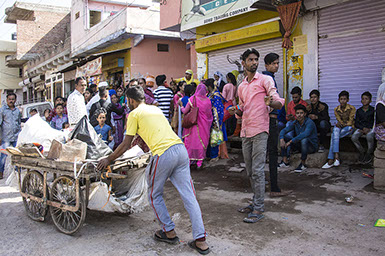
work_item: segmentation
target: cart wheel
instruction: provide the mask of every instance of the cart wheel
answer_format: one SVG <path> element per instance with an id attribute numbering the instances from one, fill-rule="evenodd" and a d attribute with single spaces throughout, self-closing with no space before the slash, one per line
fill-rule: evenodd
<path id="1" fill-rule="evenodd" d="M 27 193 L 36 197 L 43 198 L 44 183 L 43 175 L 37 171 L 28 171 L 25 176 L 23 180 L 21 189 L 23 193 Z M 38 202 L 28 198 L 23 198 L 23 202 L 28 216 L 32 219 L 36 221 L 44 221 L 46 215 L 48 211 L 48 207 L 46 204 Z M 48 197 L 48 186 L 47 188 L 47 199 Z"/>
<path id="2" fill-rule="evenodd" d="M 86 205 L 83 196 L 82 192 L 80 190 L 80 206 L 78 211 L 74 212 L 52 206 L 50 206 L 50 213 L 52 217 L 54 223 L 58 230 L 66 234 L 71 235 L 78 231 L 81 227 L 85 219 L 86 213 Z M 75 179 L 71 177 L 65 175 L 59 177 L 55 179 L 52 185 L 51 194 L 50 200 L 56 202 L 62 203 L 63 205 L 74 206 L 76 205 L 76 186 Z M 77 188 L 80 189 L 80 186 Z"/>

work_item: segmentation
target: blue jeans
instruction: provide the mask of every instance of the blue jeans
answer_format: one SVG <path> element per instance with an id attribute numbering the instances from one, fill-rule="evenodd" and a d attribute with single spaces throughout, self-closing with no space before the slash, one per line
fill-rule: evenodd
<path id="1" fill-rule="evenodd" d="M 352 141 L 358 150 L 361 154 L 365 153 L 365 151 L 360 142 L 359 139 L 363 134 L 363 133 L 358 130 L 356 130 L 352 136 Z M 371 154 L 374 152 L 375 136 L 374 132 L 372 129 L 367 135 L 366 133 L 366 137 L 368 148 L 367 154 Z"/>
<path id="2" fill-rule="evenodd" d="M 278 124 L 278 130 L 279 132 L 286 127 L 286 123 L 285 123 L 281 121 L 279 121 Z"/>
<path id="3" fill-rule="evenodd" d="M 296 137 L 295 136 L 295 131 L 293 130 L 291 131 L 286 134 L 292 138 Z M 287 127 L 295 121 L 289 121 L 286 123 L 286 127 Z"/>
<path id="4" fill-rule="evenodd" d="M 0 172 L 4 172 L 4 169 L 7 155 L 0 153 L 1 157 L 0 155 Z M 15 147 L 16 145 L 16 141 L 10 142 L 6 142 L 4 140 L 1 144 L 1 149 L 6 149 L 6 148 L 11 146 Z"/>
<path id="5" fill-rule="evenodd" d="M 334 158 L 334 153 L 338 153 L 339 151 L 339 142 L 340 138 L 342 138 L 352 134 L 353 130 L 354 129 L 350 126 L 347 126 L 342 128 L 334 127 L 331 137 L 330 146 L 328 157 L 328 159 L 333 160 Z"/>
<path id="6" fill-rule="evenodd" d="M 291 148 L 299 150 L 301 153 L 301 160 L 306 160 L 308 155 L 309 154 L 314 153 L 318 150 L 311 142 L 309 138 L 305 138 L 300 141 L 296 143 L 291 143 L 291 145 L 289 147 L 285 148 L 281 148 L 281 153 L 282 157 L 286 157 L 289 158 L 290 156 L 290 152 Z M 285 135 L 284 139 L 286 143 L 287 142 L 289 141 L 293 138 Z"/>

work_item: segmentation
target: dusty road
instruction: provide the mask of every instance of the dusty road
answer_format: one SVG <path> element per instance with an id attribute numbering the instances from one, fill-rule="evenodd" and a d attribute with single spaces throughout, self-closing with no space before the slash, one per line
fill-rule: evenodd
<path id="1" fill-rule="evenodd" d="M 280 170 L 280 183 L 282 188 L 295 190 L 293 194 L 284 198 L 270 198 L 266 192 L 266 209 L 265 218 L 256 224 L 248 224 L 241 222 L 244 215 L 236 211 L 238 207 L 244 205 L 251 196 L 248 180 L 244 171 L 238 174 L 227 170 L 242 159 L 236 161 L 228 160 L 219 162 L 214 166 L 198 171 L 192 171 L 198 198 L 202 209 L 212 255 L 381 255 L 385 255 L 385 228 L 378 228 L 373 226 L 376 219 L 385 217 L 385 194 L 373 190 L 371 180 L 361 176 L 363 169 L 342 166 L 331 170 L 309 169 L 304 173 L 297 174 L 289 170 Z M 168 245 L 157 242 L 152 239 L 153 232 L 159 228 L 149 207 L 145 212 L 128 216 L 119 214 L 110 214 L 88 210 L 84 227 L 75 236 L 68 236 L 58 232 L 55 228 L 50 218 L 44 223 L 34 222 L 26 216 L 22 201 L 17 191 L 4 185 L 3 179 L 0 183 L 0 255 L 170 255 L 199 255 L 188 247 L 187 241 L 191 239 L 191 228 L 189 218 L 176 191 L 168 181 L 165 191 L 166 204 L 176 224 L 176 230 L 182 242 L 175 246 Z M 354 195 L 354 203 L 348 204 L 344 200 L 347 195 Z"/>

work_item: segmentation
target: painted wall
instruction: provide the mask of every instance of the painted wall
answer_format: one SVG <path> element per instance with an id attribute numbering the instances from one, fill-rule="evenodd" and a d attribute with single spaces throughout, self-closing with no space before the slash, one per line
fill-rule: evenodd
<path id="1" fill-rule="evenodd" d="M 182 1 L 178 0 L 167 0 L 169 1 L 164 1 L 164 3 L 160 5 L 160 29 L 163 30 L 179 31 L 181 18 L 180 9 L 181 11 L 181 5 Z"/>
<path id="2" fill-rule="evenodd" d="M 7 68 L 5 61 L 5 57 L 8 55 L 12 55 L 16 54 L 16 41 L 4 41 L 0 40 L 0 101 L 2 105 L 6 103 L 6 94 L 7 96 L 6 90 L 13 90 L 17 95 L 17 100 L 16 104 L 21 105 L 23 100 L 22 95 L 22 88 L 18 85 L 22 80 L 22 78 L 19 78 L 19 68 Z"/>
<path id="3" fill-rule="evenodd" d="M 317 23 L 318 19 L 317 15 L 317 11 L 311 12 L 305 15 L 302 19 L 302 34 L 307 35 L 308 49 L 308 53 L 303 56 L 303 97 L 308 100 L 309 94 L 313 89 L 318 89 L 318 30 Z M 321 97 L 322 100 L 322 94 Z"/>
<path id="4" fill-rule="evenodd" d="M 125 30 L 127 26 L 127 12 L 125 11 L 120 12 L 112 16 L 110 16 L 103 21 L 88 29 L 89 20 L 88 9 L 89 8 L 88 3 L 81 0 L 75 0 L 72 2 L 71 15 L 71 50 L 73 55 L 76 56 L 78 51 L 82 49 L 90 47 L 93 48 L 92 45 L 98 42 L 119 31 Z M 79 17 L 75 18 L 77 13 L 79 13 Z"/>
<path id="5" fill-rule="evenodd" d="M 190 69 L 190 51 L 186 49 L 185 41 L 177 40 L 170 40 L 150 38 L 145 38 L 140 44 L 131 49 L 131 77 L 138 78 L 150 74 L 155 76 L 161 74 L 165 74 L 167 77 L 167 81 L 171 81 L 171 77 L 176 78 L 183 77 L 186 69 Z M 157 43 L 165 44 L 169 44 L 169 52 L 157 52 Z"/>

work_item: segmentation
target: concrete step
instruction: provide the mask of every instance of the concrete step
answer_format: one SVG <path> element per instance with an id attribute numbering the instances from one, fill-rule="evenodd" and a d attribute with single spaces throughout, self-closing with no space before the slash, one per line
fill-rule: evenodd
<path id="1" fill-rule="evenodd" d="M 327 162 L 328 150 L 324 150 L 326 151 L 322 153 L 319 153 L 309 154 L 308 157 L 306 161 L 306 165 L 311 168 L 320 168 Z M 357 162 L 359 155 L 358 153 L 350 152 L 340 152 L 340 155 L 341 163 L 348 164 L 353 164 L 357 163 Z M 292 154 L 290 158 L 290 165 L 294 168 L 298 166 L 301 160 L 301 154 L 299 153 L 295 153 L 297 154 Z"/>

